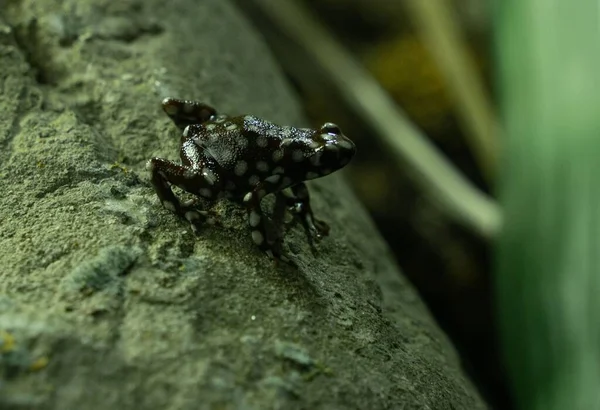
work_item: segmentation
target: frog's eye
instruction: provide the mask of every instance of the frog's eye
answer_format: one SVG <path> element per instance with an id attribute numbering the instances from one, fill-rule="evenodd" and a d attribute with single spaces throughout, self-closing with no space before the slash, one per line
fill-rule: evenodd
<path id="1" fill-rule="evenodd" d="M 329 123 L 322 124 L 320 131 L 322 134 L 341 135 L 342 135 L 342 131 L 341 130 L 336 124 L 327 122 Z"/>

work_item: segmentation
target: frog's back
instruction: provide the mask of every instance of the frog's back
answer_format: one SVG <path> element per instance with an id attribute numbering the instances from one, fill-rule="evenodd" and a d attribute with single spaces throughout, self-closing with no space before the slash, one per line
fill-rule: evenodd
<path id="1" fill-rule="evenodd" d="M 308 140 L 314 131 L 309 129 L 302 129 L 291 127 L 283 127 L 251 115 L 234 117 L 219 116 L 197 127 L 195 142 L 204 151 L 206 155 L 212 158 L 225 170 L 235 171 L 237 165 L 240 170 L 239 164 L 247 164 L 250 169 L 258 165 L 259 173 L 265 168 L 264 161 L 271 167 L 282 158 L 283 152 L 279 151 L 283 140 Z"/>

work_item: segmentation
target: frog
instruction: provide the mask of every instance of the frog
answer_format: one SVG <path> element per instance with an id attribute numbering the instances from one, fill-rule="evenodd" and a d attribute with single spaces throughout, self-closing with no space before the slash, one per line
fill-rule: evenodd
<path id="1" fill-rule="evenodd" d="M 330 229 L 327 223 L 314 217 L 306 182 L 326 176 L 345 167 L 356 154 L 356 146 L 335 123 L 327 122 L 317 128 L 300 128 L 292 126 L 282 126 L 253 115 L 232 116 L 220 114 L 210 105 L 197 101 L 167 97 L 162 100 L 162 109 L 180 131 L 180 163 L 155 156 L 147 161 L 146 168 L 150 175 L 150 181 L 163 207 L 187 220 L 196 233 L 205 222 L 215 222 L 207 209 L 199 209 L 195 201 L 181 202 L 170 188 L 175 186 L 209 203 L 224 198 L 234 201 L 245 208 L 252 241 L 273 260 L 290 262 L 282 249 L 286 211 L 302 223 L 311 244 L 329 234 Z M 275 195 L 274 209 L 270 217 L 262 210 L 261 202 L 269 194 Z"/>

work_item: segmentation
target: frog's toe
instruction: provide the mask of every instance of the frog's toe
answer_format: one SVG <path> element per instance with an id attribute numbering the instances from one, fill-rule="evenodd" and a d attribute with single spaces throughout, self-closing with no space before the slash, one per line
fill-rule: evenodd
<path id="1" fill-rule="evenodd" d="M 295 266 L 295 264 L 284 254 L 283 249 L 283 234 L 279 231 L 269 230 L 266 240 L 264 240 L 259 243 L 256 240 L 255 235 L 253 235 L 253 238 L 261 250 L 277 265 L 280 261 L 290 265 Z"/>
<path id="2" fill-rule="evenodd" d="M 184 218 L 189 222 L 194 233 L 198 233 L 199 230 L 203 224 L 214 225 L 217 221 L 217 220 L 214 214 L 208 211 L 200 210 L 194 208 L 189 207 L 185 208 L 182 208 L 181 212 Z"/>
<path id="3" fill-rule="evenodd" d="M 322 239 L 324 236 L 328 236 L 330 231 L 330 228 L 328 224 L 323 221 L 316 219 L 314 219 L 314 223 L 310 230 L 313 237 L 318 240 Z"/>
<path id="4" fill-rule="evenodd" d="M 184 215 L 185 219 L 189 222 L 194 233 L 198 232 L 200 227 L 206 218 L 204 211 L 200 211 L 192 209 L 187 209 L 189 210 L 184 211 Z"/>
<path id="5" fill-rule="evenodd" d="M 265 252 L 275 266 L 280 265 L 278 264 L 282 262 L 288 265 L 293 267 L 297 267 L 298 265 L 286 255 L 280 252 L 276 252 L 275 253 L 273 249 L 269 249 L 265 251 Z"/>

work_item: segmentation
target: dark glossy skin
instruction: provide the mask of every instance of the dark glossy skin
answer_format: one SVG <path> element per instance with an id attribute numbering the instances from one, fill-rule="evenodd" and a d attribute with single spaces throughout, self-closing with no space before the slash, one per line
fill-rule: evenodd
<path id="1" fill-rule="evenodd" d="M 243 204 L 247 210 L 253 241 L 272 258 L 286 259 L 282 254 L 283 222 L 286 210 L 290 210 L 299 218 L 311 239 L 319 239 L 328 234 L 329 228 L 325 223 L 314 218 L 310 205 L 309 193 L 304 181 L 328 175 L 348 164 L 355 153 L 355 146 L 334 123 L 326 123 L 317 130 L 276 125 L 253 116 L 230 117 L 217 114 L 214 108 L 198 102 L 167 98 L 161 103 L 165 112 L 183 132 L 181 139 L 180 164 L 161 158 L 151 158 L 147 164 L 153 185 L 163 206 L 188 220 L 194 229 L 208 216 L 207 212 L 180 202 L 170 189 L 171 184 L 207 200 L 214 200 L 225 197 Z M 272 219 L 262 213 L 260 204 L 263 198 L 270 193 L 277 195 Z"/>

